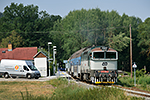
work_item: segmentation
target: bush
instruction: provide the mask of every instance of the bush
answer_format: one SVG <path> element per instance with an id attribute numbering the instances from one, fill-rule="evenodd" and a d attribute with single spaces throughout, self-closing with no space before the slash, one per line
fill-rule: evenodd
<path id="1" fill-rule="evenodd" d="M 144 77 L 140 77 L 138 81 L 138 84 L 150 84 L 150 76 L 142 76 Z"/>
<path id="2" fill-rule="evenodd" d="M 136 70 L 136 77 L 141 77 L 142 76 L 143 78 L 146 72 L 144 69 L 140 69 L 142 70 Z M 133 75 L 134 75 L 134 74 L 133 73 Z"/>
<path id="3" fill-rule="evenodd" d="M 121 77 L 123 78 L 118 78 L 118 80 L 117 84 L 119 84 L 123 86 L 127 86 L 130 87 L 134 86 L 134 78 L 128 77 Z"/>

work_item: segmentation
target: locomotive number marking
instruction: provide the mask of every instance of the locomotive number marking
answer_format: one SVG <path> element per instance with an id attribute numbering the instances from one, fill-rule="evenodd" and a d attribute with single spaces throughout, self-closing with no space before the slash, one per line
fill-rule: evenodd
<path id="1" fill-rule="evenodd" d="M 103 66 L 107 66 L 109 64 L 107 62 L 103 62 L 102 65 Z"/>

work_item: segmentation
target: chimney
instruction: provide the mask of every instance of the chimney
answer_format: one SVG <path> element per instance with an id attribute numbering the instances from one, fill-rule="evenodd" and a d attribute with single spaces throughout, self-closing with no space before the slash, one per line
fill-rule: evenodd
<path id="1" fill-rule="evenodd" d="M 12 46 L 11 41 L 9 41 L 8 46 L 8 51 L 12 51 Z"/>

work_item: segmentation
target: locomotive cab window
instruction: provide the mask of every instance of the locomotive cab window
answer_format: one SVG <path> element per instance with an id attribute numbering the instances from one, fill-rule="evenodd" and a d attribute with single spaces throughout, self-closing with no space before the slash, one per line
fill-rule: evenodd
<path id="1" fill-rule="evenodd" d="M 111 59 L 116 59 L 116 52 L 107 52 L 106 54 L 106 58 Z"/>
<path id="2" fill-rule="evenodd" d="M 86 52 L 85 51 L 82 55 L 82 61 L 88 60 L 88 53 Z"/>
<path id="3" fill-rule="evenodd" d="M 99 58 L 104 58 L 104 52 L 95 52 L 94 51 L 93 56 L 94 59 Z"/>

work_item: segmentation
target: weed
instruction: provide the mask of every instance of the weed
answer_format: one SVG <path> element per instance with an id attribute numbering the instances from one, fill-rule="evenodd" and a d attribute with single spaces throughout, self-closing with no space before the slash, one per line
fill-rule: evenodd
<path id="1" fill-rule="evenodd" d="M 150 81 L 150 76 L 146 75 L 139 73 L 141 74 L 137 74 L 140 76 L 136 77 L 136 82 L 137 86 L 136 87 L 142 90 L 150 91 L 150 85 L 149 87 Z M 134 78 L 128 77 L 118 77 L 118 81 L 117 84 L 119 84 L 123 86 L 130 87 L 134 87 Z M 146 73 L 142 70 L 141 70 L 137 72 L 141 72 Z"/>
<path id="2" fill-rule="evenodd" d="M 105 87 L 93 88 L 87 89 L 78 85 L 78 84 L 71 82 L 68 85 L 68 81 L 66 79 L 62 78 L 57 78 L 59 79 L 55 79 L 48 81 L 50 82 L 20 82 L 13 84 L 11 82 L 6 85 L 2 85 L 0 81 L 0 85 L 5 86 L 4 88 L 2 87 L 0 87 L 2 89 L 6 88 L 8 89 L 7 92 L 3 90 L 2 94 L 1 92 L 0 95 L 0 99 L 11 100 L 21 99 L 24 100 L 57 100 L 61 99 L 66 100 L 129 100 L 141 100 L 141 98 L 139 98 L 127 96 L 126 95 L 124 91 L 116 88 Z M 27 86 L 28 88 L 28 89 L 26 88 Z M 10 95 L 7 95 L 8 94 Z"/>
<path id="3" fill-rule="evenodd" d="M 134 86 L 134 79 L 130 77 L 121 77 L 123 78 L 118 78 L 118 80 L 117 84 L 119 84 L 123 86 L 132 87 Z"/>

